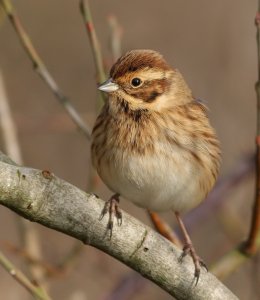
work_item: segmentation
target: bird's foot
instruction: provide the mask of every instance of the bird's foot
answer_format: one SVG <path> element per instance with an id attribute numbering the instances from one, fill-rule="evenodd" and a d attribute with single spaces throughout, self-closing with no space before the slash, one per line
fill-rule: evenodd
<path id="1" fill-rule="evenodd" d="M 119 194 L 114 194 L 110 199 L 106 201 L 99 218 L 99 220 L 102 220 L 104 216 L 108 213 L 109 213 L 109 217 L 107 225 L 107 229 L 109 232 L 109 236 L 110 240 L 112 238 L 112 234 L 114 221 L 114 217 L 116 217 L 118 226 L 121 226 L 122 224 L 122 213 L 119 207 Z"/>
<path id="2" fill-rule="evenodd" d="M 195 284 L 196 286 L 199 280 L 201 269 L 201 267 L 204 267 L 208 272 L 208 269 L 206 265 L 202 259 L 198 256 L 192 243 L 188 243 L 184 245 L 182 254 L 181 255 L 179 259 L 180 262 L 182 262 L 185 256 L 190 255 L 193 261 L 195 269 L 194 275 L 195 279 Z"/>

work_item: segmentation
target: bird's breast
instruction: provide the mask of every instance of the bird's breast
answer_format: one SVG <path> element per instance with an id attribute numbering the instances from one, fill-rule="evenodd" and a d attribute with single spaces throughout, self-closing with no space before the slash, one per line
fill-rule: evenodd
<path id="1" fill-rule="evenodd" d="M 170 209 L 178 211 L 186 211 L 196 206 L 199 202 L 203 200 L 215 182 L 215 176 L 212 170 L 216 168 L 214 160 L 208 153 L 209 146 L 204 141 L 200 145 L 196 145 L 197 149 L 191 149 L 189 136 L 185 136 L 185 129 L 179 136 L 180 138 L 175 137 L 175 130 L 167 129 L 145 118 L 139 120 L 139 122 L 135 122 L 130 118 L 115 118 L 101 115 L 97 120 L 93 131 L 92 154 L 92 161 L 104 183 L 113 191 L 120 194 L 125 198 L 133 202 L 139 206 L 156 211 L 165 211 Z"/>

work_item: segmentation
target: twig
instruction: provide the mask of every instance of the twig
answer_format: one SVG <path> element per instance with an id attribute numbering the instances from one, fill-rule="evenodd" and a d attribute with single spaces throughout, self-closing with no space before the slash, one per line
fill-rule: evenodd
<path id="1" fill-rule="evenodd" d="M 108 18 L 108 23 L 110 27 L 110 42 L 111 50 L 113 61 L 113 63 L 121 56 L 122 52 L 121 46 L 122 32 L 123 32 L 122 28 L 119 24 L 116 17 L 114 15 L 110 15 Z"/>
<path id="2" fill-rule="evenodd" d="M 45 275 L 52 277 L 58 276 L 62 276 L 66 271 L 58 266 L 55 266 L 36 257 L 29 253 L 24 249 L 16 246 L 10 243 L 11 242 L 3 241 L 5 242 L 1 242 L 2 247 L 9 251 L 11 253 L 25 260 L 25 262 L 35 265 L 40 266 L 42 270 L 44 270 Z M 38 285 L 38 281 L 36 279 L 37 283 Z"/>
<path id="3" fill-rule="evenodd" d="M 86 125 L 68 99 L 59 88 L 36 51 L 18 16 L 9 0 L 1 0 L 0 4 L 8 16 L 26 52 L 33 64 L 34 68 L 43 80 L 51 90 L 59 101 L 62 104 L 69 116 L 85 136 L 90 139 L 91 129 Z M 42 256 L 38 240 L 38 236 L 31 224 L 29 224 L 26 220 L 18 218 L 19 227 L 23 237 L 22 241 L 25 248 L 29 255 L 40 261 Z M 2 123 L 8 124 L 8 131 L 6 127 L 3 132 L 8 133 L 6 141 L 7 151 L 12 158 L 19 164 L 23 163 L 20 153 L 19 145 L 17 142 L 17 138 L 15 135 L 15 128 L 11 118 L 9 119 L 10 113 L 6 113 L 6 109 L 4 106 L 5 110 L 3 112 L 3 118 L 1 118 Z M 32 263 L 30 269 L 33 276 L 40 284 L 46 275 L 41 265 Z M 9 148 L 10 142 L 13 142 L 10 150 Z M 10 152 L 12 149 L 16 153 Z M 17 143 L 13 143 L 15 139 Z"/>
<path id="4" fill-rule="evenodd" d="M 33 45 L 20 20 L 12 5 L 10 0 L 1 0 L 0 4 L 2 5 L 12 24 L 28 56 L 32 62 L 34 68 L 56 97 L 61 105 L 63 106 L 68 114 L 75 124 L 85 136 L 89 139 L 91 134 L 91 130 L 89 126 L 84 122 L 72 104 L 67 96 L 65 96 L 58 86 L 54 79 L 49 72 L 40 57 Z"/>
<path id="5" fill-rule="evenodd" d="M 210 268 L 210 270 L 214 275 L 223 280 L 231 274 L 237 269 L 246 261 L 252 256 L 245 255 L 243 249 L 244 249 L 244 245 L 243 244 L 239 246 L 230 251 L 222 257 L 214 264 Z M 258 233 L 258 235 L 256 239 L 256 250 L 255 255 L 260 248 L 260 233 Z"/>
<path id="6" fill-rule="evenodd" d="M 188 256 L 180 265 L 179 259 L 181 251 L 163 237 L 123 211 L 123 226 L 114 226 L 112 240 L 106 236 L 107 228 L 107 217 L 100 221 L 99 216 L 104 204 L 104 201 L 77 188 L 48 172 L 18 166 L 11 164 L 0 162 L 0 204 L 10 208 L 17 213 L 31 220 L 74 237 L 109 254 L 137 271 L 158 285 L 163 289 L 178 299 L 188 299 L 227 300 L 238 299 L 224 285 L 208 272 L 202 272 L 198 285 L 194 288 L 194 267 L 192 261 Z M 7 161 L 6 157 L 0 152 L 0 161 Z"/>
<path id="7" fill-rule="evenodd" d="M 213 273 L 219 277 L 223 278 L 231 273 L 240 265 L 248 258 L 246 257 L 256 254 L 260 247 L 260 181 L 260 0 L 258 2 L 258 10 L 255 21 L 257 29 L 257 36 L 258 70 L 258 80 L 256 84 L 257 104 L 257 125 L 256 148 L 256 157 L 255 161 L 256 169 L 256 177 L 255 200 L 253 209 L 253 213 L 251 221 L 251 225 L 249 235 L 247 241 L 239 247 L 231 251 L 219 260 L 211 269 Z"/>
<path id="8" fill-rule="evenodd" d="M 91 48 L 93 54 L 97 75 L 97 83 L 99 84 L 103 83 L 106 79 L 106 77 L 103 64 L 103 60 L 99 41 L 98 39 L 93 21 L 91 12 L 88 0 L 80 0 L 80 9 L 86 29 L 89 37 Z M 101 95 L 102 103 L 100 100 L 98 103 L 98 109 L 101 107 L 106 100 L 106 98 L 105 94 L 100 92 L 99 95 Z"/>
<path id="9" fill-rule="evenodd" d="M 51 298 L 39 287 L 33 284 L 20 270 L 16 269 L 14 265 L 0 252 L 0 263 L 6 271 L 8 271 L 10 275 L 14 278 L 32 294 L 36 299 L 45 300 L 51 300 Z"/>
<path id="10" fill-rule="evenodd" d="M 97 81 L 99 84 L 105 81 L 106 77 L 103 66 L 103 60 L 99 43 L 94 25 L 90 8 L 88 0 L 81 0 L 80 3 L 80 10 L 82 14 L 83 18 L 89 37 L 92 51 L 94 58 L 96 68 L 97 72 Z"/>
<path id="11" fill-rule="evenodd" d="M 22 164 L 22 156 L 20 147 L 17 135 L 15 123 L 12 116 L 5 89 L 2 73 L 0 71 L 0 127 L 2 128 L 4 145 L 9 156 L 13 159 L 19 164 Z M 40 260 L 42 257 L 42 253 L 38 234 L 34 226 L 26 220 L 16 216 L 15 220 L 22 247 L 32 256 Z M 43 269 L 39 266 L 32 264 L 27 265 L 29 273 L 39 285 L 43 285 L 44 273 Z M 43 288 L 47 289 L 47 285 L 45 283 Z"/>
<path id="12" fill-rule="evenodd" d="M 75 264 L 76 259 L 83 250 L 84 249 L 84 245 L 78 241 L 76 239 L 75 243 L 66 255 L 58 262 L 54 264 L 51 264 L 35 256 L 34 257 L 32 253 L 29 253 L 25 250 L 14 245 L 8 242 L 1 242 L 4 248 L 18 256 L 22 258 L 28 263 L 32 264 L 36 266 L 40 266 L 42 270 L 44 270 L 45 275 L 49 277 L 58 277 L 62 276 L 67 273 L 70 268 L 71 268 L 73 264 Z M 37 283 L 39 282 L 36 279 Z"/>
<path id="13" fill-rule="evenodd" d="M 87 31 L 94 60 L 96 71 L 96 80 L 98 85 L 102 83 L 106 80 L 106 75 L 104 70 L 103 59 L 100 44 L 98 39 L 93 21 L 91 12 L 89 2 L 88 0 L 80 0 L 79 4 L 81 15 L 82 15 L 84 24 Z M 90 168 L 89 175 L 88 186 L 93 192 L 99 183 L 98 176 L 93 168 Z M 99 91 L 98 94 L 98 99 L 96 107 L 96 112 L 100 111 L 100 110 L 107 98 L 105 94 Z"/>
<path id="14" fill-rule="evenodd" d="M 12 117 L 10 107 L 8 103 L 7 97 L 4 84 L 3 77 L 1 70 L 0 71 L 0 127 L 2 130 L 3 136 L 3 140 L 6 150 L 7 154 L 15 161 L 18 163 L 16 164 L 22 164 L 22 160 L 21 151 L 18 141 L 16 128 L 15 123 Z"/>
<path id="15" fill-rule="evenodd" d="M 258 80 L 256 84 L 257 104 L 257 125 L 256 148 L 256 181 L 255 196 L 255 200 L 253 208 L 253 212 L 251 221 L 251 225 L 249 235 L 247 241 L 245 245 L 244 252 L 249 255 L 255 254 L 257 250 L 256 241 L 260 228 L 260 0 L 258 2 L 258 11 L 255 20 L 256 25 L 257 29 L 257 42 L 258 64 Z"/>

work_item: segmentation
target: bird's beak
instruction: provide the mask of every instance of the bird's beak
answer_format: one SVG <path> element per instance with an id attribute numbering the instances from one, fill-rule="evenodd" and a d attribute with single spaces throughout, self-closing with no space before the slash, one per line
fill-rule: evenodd
<path id="1" fill-rule="evenodd" d="M 99 85 L 98 89 L 104 92 L 111 93 L 109 92 L 113 92 L 119 89 L 119 86 L 114 82 L 113 82 L 111 78 L 109 79 L 100 85 Z"/>

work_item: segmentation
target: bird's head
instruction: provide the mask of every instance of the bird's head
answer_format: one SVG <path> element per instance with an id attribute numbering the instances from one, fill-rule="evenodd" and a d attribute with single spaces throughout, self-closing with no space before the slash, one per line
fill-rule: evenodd
<path id="1" fill-rule="evenodd" d="M 172 69 L 158 52 L 151 50 L 133 50 L 120 57 L 112 67 L 110 73 L 110 78 L 105 82 L 99 86 L 99 90 L 109 93 L 111 95 L 111 99 L 118 101 L 126 101 L 131 109 L 150 109 L 158 111 L 165 107 L 169 107 L 185 103 L 191 100 L 192 98 L 191 92 L 180 73 L 176 69 Z"/>

